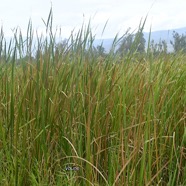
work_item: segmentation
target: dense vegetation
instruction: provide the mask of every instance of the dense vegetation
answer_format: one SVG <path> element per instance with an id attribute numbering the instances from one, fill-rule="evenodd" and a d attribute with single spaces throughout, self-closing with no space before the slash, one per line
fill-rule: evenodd
<path id="1" fill-rule="evenodd" d="M 2 30 L 0 37 L 0 52 L 1 56 L 0 67 L 0 185 L 7 185 L 119 185 L 186 185 L 186 70 L 185 55 L 181 53 L 155 56 L 149 51 L 145 54 L 141 54 L 136 40 L 130 52 L 123 56 L 119 55 L 113 48 L 118 41 L 116 37 L 112 50 L 103 56 L 96 52 L 93 46 L 93 37 L 89 26 L 80 30 L 76 37 L 72 36 L 66 44 L 59 48 L 55 41 L 55 35 L 51 32 L 52 20 L 51 12 L 45 26 L 49 37 L 38 37 L 35 55 L 32 50 L 34 33 L 30 22 L 28 28 L 27 37 L 24 41 L 20 31 L 16 30 L 13 38 L 10 43 L 6 43 Z"/>

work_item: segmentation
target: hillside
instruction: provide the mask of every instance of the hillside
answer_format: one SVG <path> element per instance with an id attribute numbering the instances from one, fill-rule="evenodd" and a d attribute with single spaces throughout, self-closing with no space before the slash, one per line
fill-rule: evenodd
<path id="1" fill-rule="evenodd" d="M 166 41 L 168 46 L 168 50 L 169 52 L 173 51 L 173 49 L 170 43 L 171 40 L 173 40 L 173 31 L 175 31 L 180 34 L 185 34 L 186 32 L 186 27 L 182 28 L 169 30 L 163 30 L 151 32 L 151 40 L 154 40 L 156 44 L 157 43 L 161 40 L 165 40 Z M 103 44 L 103 46 L 107 52 L 109 51 L 112 45 L 114 38 L 110 38 L 106 39 L 96 39 L 94 43 L 95 46 L 100 45 L 102 42 Z M 149 32 L 144 32 L 144 37 L 146 41 L 146 48 L 148 42 L 147 42 L 149 38 Z"/>

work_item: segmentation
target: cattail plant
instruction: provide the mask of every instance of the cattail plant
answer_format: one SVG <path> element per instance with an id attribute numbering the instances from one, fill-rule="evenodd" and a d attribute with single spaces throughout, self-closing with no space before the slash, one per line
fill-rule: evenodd
<path id="1" fill-rule="evenodd" d="M 186 86 L 185 82 L 186 76 L 186 70 L 185 55 L 169 55 L 165 57 L 152 58 L 149 49 L 142 63 L 135 52 L 130 53 L 123 59 L 115 53 L 115 48 L 120 39 L 116 36 L 111 50 L 101 59 L 93 53 L 93 44 L 95 37 L 91 30 L 91 24 L 83 25 L 79 32 L 70 36 L 61 50 L 57 49 L 58 44 L 56 40 L 57 32 L 53 33 L 52 28 L 53 15 L 51 9 L 47 21 L 43 21 L 46 27 L 46 34 L 40 35 L 31 27 L 33 22 L 29 21 L 26 38 L 22 36 L 21 30 L 15 30 L 13 38 L 7 42 L 1 28 L 0 37 L 0 185 L 7 185 L 110 185 L 186 185 L 186 163 L 185 159 L 186 153 L 186 127 L 185 123 L 186 119 Z M 138 46 L 138 37 L 136 39 L 133 50 Z M 145 21 L 140 28 L 144 27 Z"/>

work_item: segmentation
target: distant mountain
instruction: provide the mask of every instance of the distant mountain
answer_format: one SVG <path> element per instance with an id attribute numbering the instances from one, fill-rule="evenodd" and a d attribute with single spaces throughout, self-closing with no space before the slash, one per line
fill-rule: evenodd
<path id="1" fill-rule="evenodd" d="M 163 30 L 151 32 L 151 34 L 150 38 L 152 41 L 153 39 L 155 43 L 159 43 L 160 40 L 164 40 L 166 41 L 168 46 L 168 50 L 169 52 L 173 51 L 173 48 L 171 44 L 170 43 L 171 39 L 173 42 L 173 31 L 175 31 L 180 34 L 186 34 L 186 27 L 182 28 L 169 30 Z M 110 38 L 106 39 L 96 39 L 94 42 L 94 46 L 100 45 L 102 44 L 106 51 L 107 52 L 109 51 L 112 45 L 114 39 L 113 38 Z M 146 41 L 146 47 L 147 47 L 149 36 L 149 32 L 144 32 L 144 37 Z"/>

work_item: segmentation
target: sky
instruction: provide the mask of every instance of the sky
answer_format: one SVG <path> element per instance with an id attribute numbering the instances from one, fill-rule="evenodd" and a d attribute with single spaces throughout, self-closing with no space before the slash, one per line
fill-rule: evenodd
<path id="1" fill-rule="evenodd" d="M 147 20 L 145 26 L 144 31 L 148 32 L 151 26 L 151 31 L 176 29 L 177 28 L 186 27 L 186 0 L 13 0 L 0 0 L 0 23 L 3 28 L 5 36 L 9 37 L 13 35 L 13 28 L 19 27 L 24 35 L 26 35 L 27 26 L 30 18 L 32 20 L 33 28 L 39 32 L 37 33 L 43 33 L 45 30 L 45 26 L 42 20 L 48 21 L 47 20 L 51 6 L 52 7 L 53 13 L 53 28 L 59 30 L 61 27 L 61 33 L 64 38 L 68 38 L 72 30 L 75 32 L 80 29 L 83 23 L 86 25 L 90 19 L 92 31 L 98 38 L 112 38 L 117 34 L 122 35 L 130 27 L 132 32 L 139 27 L 140 21 L 144 19 L 148 13 Z M 107 23 L 103 36 L 102 32 L 106 23 Z"/>

